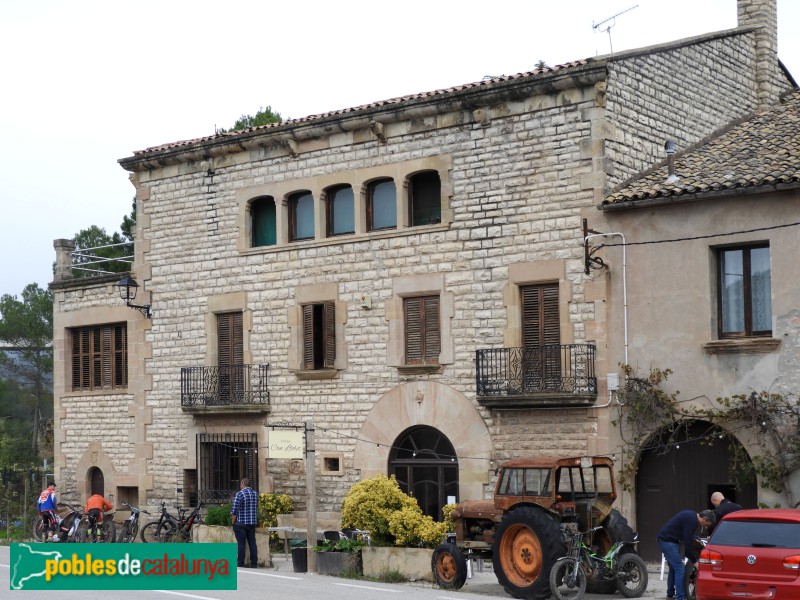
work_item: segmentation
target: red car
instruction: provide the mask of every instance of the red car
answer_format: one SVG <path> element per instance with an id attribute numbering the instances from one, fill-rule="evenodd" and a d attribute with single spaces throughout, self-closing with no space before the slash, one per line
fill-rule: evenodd
<path id="1" fill-rule="evenodd" d="M 726 515 L 715 528 L 707 545 L 700 554 L 696 592 L 696 600 L 729 600 L 738 599 L 761 600 L 800 600 L 800 509 L 757 509 L 739 511 Z"/>

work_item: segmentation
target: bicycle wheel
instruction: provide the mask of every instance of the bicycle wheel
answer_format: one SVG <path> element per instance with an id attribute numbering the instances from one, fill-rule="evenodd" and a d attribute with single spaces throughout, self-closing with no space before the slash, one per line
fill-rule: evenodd
<path id="1" fill-rule="evenodd" d="M 120 527 L 117 539 L 117 543 L 127 543 L 131 541 L 129 537 L 129 522 L 127 521 Z"/>
<path id="2" fill-rule="evenodd" d="M 116 543 L 116 525 L 113 520 L 103 521 L 103 523 L 101 526 L 103 533 L 103 541 L 107 543 Z"/>
<path id="3" fill-rule="evenodd" d="M 165 521 L 157 531 L 156 536 L 159 542 L 166 542 L 164 543 L 180 541 L 179 537 L 179 532 L 176 523 L 169 521 Z"/>
<path id="4" fill-rule="evenodd" d="M 140 536 L 141 541 L 147 543 L 154 543 L 159 541 L 157 534 L 160 523 L 158 521 L 154 521 L 147 524 L 141 529 Z"/>
<path id="5" fill-rule="evenodd" d="M 550 585 L 553 596 L 559 600 L 579 600 L 583 598 L 586 590 L 586 578 L 582 566 L 572 558 L 566 557 L 557 560 L 550 572 Z"/>
<path id="6" fill-rule="evenodd" d="M 39 542 L 47 541 L 46 536 L 44 532 L 44 521 L 41 515 L 35 519 L 33 529 L 33 535 L 35 540 Z"/>

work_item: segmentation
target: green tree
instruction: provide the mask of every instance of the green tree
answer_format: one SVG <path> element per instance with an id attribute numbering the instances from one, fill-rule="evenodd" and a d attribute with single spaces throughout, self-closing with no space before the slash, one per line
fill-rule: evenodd
<path id="1" fill-rule="evenodd" d="M 242 115 L 229 130 L 222 128 L 218 130 L 218 133 L 225 133 L 229 131 L 235 131 L 283 121 L 280 113 L 273 112 L 270 105 L 265 108 L 261 107 L 255 115 Z"/>
<path id="2" fill-rule="evenodd" d="M 132 257 L 133 253 L 133 244 L 130 238 L 126 240 L 127 234 L 125 235 L 115 232 L 111 235 L 107 234 L 105 229 L 93 225 L 87 229 L 82 230 L 74 236 L 75 249 L 73 255 L 73 272 L 76 277 L 90 277 L 103 271 L 120 273 L 131 271 L 131 262 L 110 259 Z M 135 220 L 135 207 L 132 216 Z M 125 227 L 125 219 L 122 226 Z"/>
<path id="3" fill-rule="evenodd" d="M 15 421 L 30 421 L 30 430 L 26 440 L 34 457 L 44 452 L 50 455 L 53 410 L 52 389 L 53 355 L 52 347 L 53 329 L 53 300 L 51 291 L 40 289 L 37 283 L 27 285 L 22 293 L 22 299 L 5 293 L 0 299 L 0 362 L 13 385 L 5 389 L 6 399 L 0 407 L 3 416 Z M 17 439 L 20 428 L 15 425 L 9 425 L 12 438 Z"/>
<path id="4" fill-rule="evenodd" d="M 122 234 L 127 240 L 132 241 L 134 240 L 134 236 L 136 220 L 136 198 L 134 197 L 132 201 L 132 209 L 130 215 L 125 215 L 120 227 Z"/>

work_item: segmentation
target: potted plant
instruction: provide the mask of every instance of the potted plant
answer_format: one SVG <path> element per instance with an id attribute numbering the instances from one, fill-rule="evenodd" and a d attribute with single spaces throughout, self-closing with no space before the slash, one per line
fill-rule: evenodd
<path id="1" fill-rule="evenodd" d="M 365 546 L 361 540 L 341 539 L 337 540 L 325 540 L 313 549 L 317 554 L 317 570 L 319 574 L 326 575 L 340 576 L 349 574 L 358 575 L 363 575 L 361 555 L 361 549 Z"/>

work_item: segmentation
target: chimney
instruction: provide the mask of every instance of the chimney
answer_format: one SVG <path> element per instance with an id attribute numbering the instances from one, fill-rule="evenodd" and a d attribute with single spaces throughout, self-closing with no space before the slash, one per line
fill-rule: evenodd
<path id="1" fill-rule="evenodd" d="M 680 178 L 676 175 L 675 168 L 675 154 L 677 145 L 675 141 L 668 140 L 664 146 L 668 161 L 668 176 L 665 182 L 671 184 L 677 182 Z"/>
<path id="2" fill-rule="evenodd" d="M 777 0 L 737 0 L 737 18 L 739 27 L 753 27 L 760 28 L 755 33 L 756 79 L 759 106 L 769 105 L 777 101 L 779 95 L 787 85 L 783 83 L 778 64 L 777 49 Z"/>

